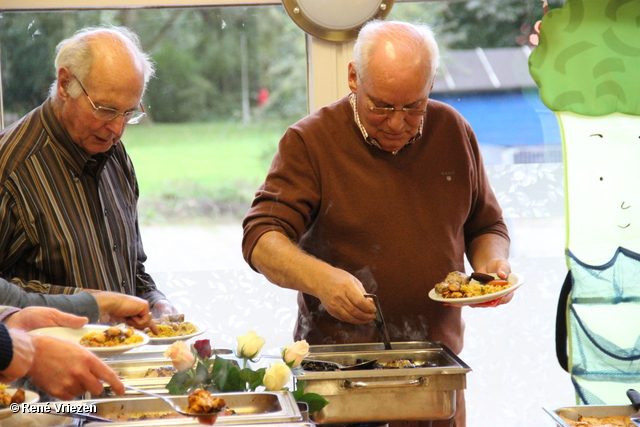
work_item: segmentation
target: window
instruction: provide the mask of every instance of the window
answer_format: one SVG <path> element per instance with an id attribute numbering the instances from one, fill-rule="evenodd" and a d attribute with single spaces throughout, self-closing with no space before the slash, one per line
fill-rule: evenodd
<path id="1" fill-rule="evenodd" d="M 260 322 L 270 322 L 262 333 L 270 345 L 288 345 L 295 316 L 295 294 L 267 283 L 248 268 L 240 256 L 240 220 L 269 166 L 279 138 L 286 127 L 307 113 L 307 65 L 305 36 L 279 4 L 235 6 L 170 7 L 37 11 L 3 11 L 0 17 L 2 92 L 5 127 L 41 103 L 53 79 L 53 56 L 56 43 L 83 26 L 102 24 L 126 25 L 135 30 L 157 64 L 157 72 L 143 101 L 149 116 L 143 124 L 127 128 L 124 141 L 136 167 L 141 190 L 140 217 L 150 273 L 176 304 L 208 325 L 215 345 L 234 348 L 236 338 Z M 527 38 L 543 9 L 538 2 L 396 1 L 388 18 L 431 23 L 442 48 L 442 65 L 432 98 L 449 103 L 463 113 L 477 133 L 489 176 L 505 212 L 512 239 L 512 268 L 527 278 L 511 304 L 497 309 L 464 309 L 468 339 L 461 358 L 474 369 L 467 379 L 468 420 L 476 427 L 536 426 L 551 423 L 541 406 L 568 405 L 573 399 L 571 383 L 556 364 L 553 343 L 557 295 L 566 271 L 562 150 L 558 126 L 554 114 L 543 105 L 527 70 Z"/>

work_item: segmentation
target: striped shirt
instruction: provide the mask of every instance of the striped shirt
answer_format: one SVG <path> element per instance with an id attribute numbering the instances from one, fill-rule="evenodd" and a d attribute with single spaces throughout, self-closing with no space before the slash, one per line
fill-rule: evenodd
<path id="1" fill-rule="evenodd" d="M 90 156 L 73 142 L 55 115 L 51 101 L 45 103 L 0 133 L 0 275 L 28 291 L 56 294 L 71 294 L 83 289 L 99 289 L 135 295 L 148 300 L 150 305 L 164 297 L 144 268 L 145 256 L 139 230 L 137 216 L 138 185 L 132 163 L 120 140 L 108 152 Z"/>

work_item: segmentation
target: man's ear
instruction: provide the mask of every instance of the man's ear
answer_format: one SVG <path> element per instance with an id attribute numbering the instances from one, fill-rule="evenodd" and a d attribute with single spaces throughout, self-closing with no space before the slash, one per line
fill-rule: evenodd
<path id="1" fill-rule="evenodd" d="M 437 68 L 432 78 L 430 87 L 429 92 L 431 92 L 434 86 L 437 75 Z"/>
<path id="2" fill-rule="evenodd" d="M 69 97 L 68 87 L 74 77 L 70 70 L 66 67 L 62 67 L 58 70 L 57 81 L 57 88 L 56 88 L 58 95 L 61 99 L 65 99 Z"/>
<path id="3" fill-rule="evenodd" d="M 353 61 L 349 63 L 348 70 L 348 84 L 350 89 L 352 93 L 356 94 L 357 92 L 357 71 L 355 67 L 355 63 Z"/>

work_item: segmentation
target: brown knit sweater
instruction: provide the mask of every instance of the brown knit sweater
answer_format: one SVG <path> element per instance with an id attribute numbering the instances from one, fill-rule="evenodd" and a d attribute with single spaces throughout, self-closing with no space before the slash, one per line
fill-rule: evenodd
<path id="1" fill-rule="evenodd" d="M 440 340 L 455 352 L 462 350 L 464 326 L 459 309 L 430 300 L 427 293 L 451 271 L 464 269 L 465 247 L 478 235 L 491 232 L 508 238 L 501 210 L 487 180 L 475 135 L 466 120 L 450 106 L 433 100 L 429 101 L 422 137 L 394 155 L 367 144 L 354 120 L 353 111 L 347 97 L 319 110 L 290 127 L 284 135 L 265 182 L 260 188 L 244 220 L 243 254 L 248 263 L 259 236 L 274 229 L 285 234 L 306 252 L 356 276 L 369 292 L 378 295 L 392 341 Z M 339 321 L 329 315 L 316 297 L 300 293 L 295 339 L 305 339 L 311 344 L 324 344 L 381 341 L 380 335 L 372 324 L 358 326 Z"/>

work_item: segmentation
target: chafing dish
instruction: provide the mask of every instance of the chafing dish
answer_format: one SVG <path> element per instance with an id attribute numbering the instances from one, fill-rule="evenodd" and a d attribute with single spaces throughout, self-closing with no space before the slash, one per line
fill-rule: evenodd
<path id="1" fill-rule="evenodd" d="M 113 362 L 146 359 L 161 359 L 170 360 L 164 356 L 164 353 L 171 345 L 145 345 L 118 355 L 111 356 L 105 359 L 106 362 Z M 233 356 L 233 350 L 225 348 L 214 348 L 212 350 L 213 356 L 219 355 L 220 356 Z"/>
<path id="2" fill-rule="evenodd" d="M 543 408 L 553 419 L 558 427 L 570 427 L 568 423 L 561 418 L 561 415 L 566 418 L 573 421 L 578 421 L 580 416 L 597 417 L 599 418 L 611 416 L 621 416 L 626 417 L 636 413 L 637 412 L 632 405 L 580 405 L 576 406 L 569 406 L 557 408 Z"/>
<path id="3" fill-rule="evenodd" d="M 378 359 L 378 363 L 383 364 L 400 359 L 410 359 L 418 366 L 413 368 L 317 372 L 304 370 L 295 374 L 297 380 L 306 382 L 305 391 L 320 394 L 330 403 L 321 410 L 309 415 L 312 421 L 319 424 L 382 422 L 398 420 L 439 420 L 452 418 L 456 409 L 456 391 L 466 388 L 466 374 L 472 370 L 443 344 L 436 342 L 392 342 L 392 350 L 384 350 L 383 343 L 311 346 L 307 360 L 320 360 L 336 362 L 345 365 L 354 364 L 359 360 Z"/>
<path id="4" fill-rule="evenodd" d="M 214 425 L 268 424 L 273 423 L 292 423 L 305 421 L 297 404 L 291 393 L 287 392 L 238 392 L 236 393 L 214 393 L 214 395 L 224 398 L 227 407 L 235 411 L 233 415 L 219 415 Z M 109 398 L 98 400 L 87 400 L 83 402 L 96 408 L 92 415 L 113 419 L 119 416 L 121 420 L 108 425 L 113 427 L 183 426 L 200 425 L 197 419 L 176 414 L 168 404 L 159 399 L 151 397 L 138 397 L 134 399 L 123 397 L 119 398 Z M 170 397 L 183 406 L 187 405 L 187 395 Z M 159 414 L 177 415 L 175 418 L 156 419 Z M 104 423 L 90 423 L 83 424 L 83 426 L 104 427 Z M 128 421 L 124 418 L 135 417 L 143 414 L 145 419 Z"/>
<path id="5" fill-rule="evenodd" d="M 171 360 L 164 358 L 145 359 L 141 358 L 135 358 L 130 360 L 112 360 L 106 361 L 106 364 L 112 368 L 122 379 L 123 383 L 158 394 L 168 394 L 166 387 L 172 376 L 158 377 L 144 377 L 149 369 L 153 369 L 172 366 Z M 114 396 L 109 387 L 105 387 L 105 390 L 99 395 L 87 396 L 101 398 Z M 130 390 L 126 390 L 125 395 L 133 397 L 144 396 L 138 392 Z M 232 358 L 231 362 L 237 364 L 238 362 Z"/>

